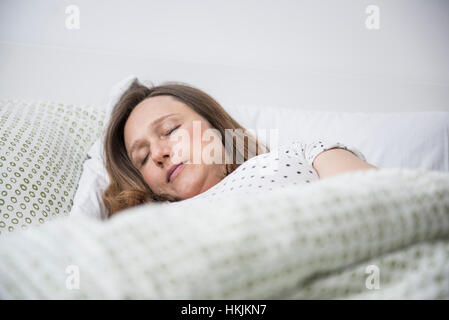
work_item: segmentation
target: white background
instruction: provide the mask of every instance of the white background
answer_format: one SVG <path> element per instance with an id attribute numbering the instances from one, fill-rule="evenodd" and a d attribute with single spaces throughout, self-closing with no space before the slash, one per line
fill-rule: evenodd
<path id="1" fill-rule="evenodd" d="M 225 108 L 227 104 L 268 105 L 302 109 L 371 112 L 412 111 L 449 111 L 449 0 L 320 1 L 278 0 L 176 1 L 172 0 L 156 1 L 129 0 L 101 1 L 85 0 L 65 1 L 0 0 L 0 98 L 20 98 L 103 105 L 107 100 L 108 91 L 113 84 L 129 74 L 133 74 L 157 84 L 163 81 L 182 81 L 198 87 L 213 95 Z M 72 3 L 80 8 L 80 30 L 67 30 L 65 23 L 67 16 L 65 9 Z M 380 10 L 380 30 L 368 30 L 365 25 L 367 5 L 377 5 Z"/>

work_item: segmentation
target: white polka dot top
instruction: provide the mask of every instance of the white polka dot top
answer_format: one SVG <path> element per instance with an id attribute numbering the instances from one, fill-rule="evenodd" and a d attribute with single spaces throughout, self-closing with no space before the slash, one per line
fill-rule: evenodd
<path id="1" fill-rule="evenodd" d="M 323 151 L 333 148 L 342 148 L 350 151 L 365 162 L 366 160 L 363 154 L 354 147 L 350 147 L 339 142 L 332 142 L 322 140 L 309 143 L 298 141 L 279 146 L 277 150 L 272 150 L 268 153 L 262 154 L 254 157 L 241 164 L 238 168 L 228 175 L 217 184 L 204 192 L 185 201 L 192 199 L 205 198 L 213 200 L 219 197 L 225 197 L 233 193 L 254 194 L 261 192 L 265 193 L 278 188 L 283 188 L 290 184 L 295 184 L 310 183 L 319 179 L 319 177 L 312 164 L 316 156 Z"/>

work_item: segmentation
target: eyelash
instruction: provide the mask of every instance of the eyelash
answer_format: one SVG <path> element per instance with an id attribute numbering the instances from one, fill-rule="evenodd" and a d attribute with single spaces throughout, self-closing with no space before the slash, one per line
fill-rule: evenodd
<path id="1" fill-rule="evenodd" d="M 177 126 L 170 130 L 165 134 L 165 136 L 169 135 L 174 131 L 180 127 L 180 126 L 181 125 Z M 147 154 L 147 155 L 143 160 L 141 164 L 141 166 L 145 165 L 146 162 L 148 158 L 149 154 Z"/>
<path id="2" fill-rule="evenodd" d="M 176 126 L 170 130 L 165 134 L 166 136 L 169 135 L 178 128 L 181 126 L 179 125 L 177 126 Z"/>

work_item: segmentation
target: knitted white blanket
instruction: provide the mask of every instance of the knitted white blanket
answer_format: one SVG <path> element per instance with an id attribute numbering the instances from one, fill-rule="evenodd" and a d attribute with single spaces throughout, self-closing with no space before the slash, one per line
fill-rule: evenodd
<path id="1" fill-rule="evenodd" d="M 350 172 L 320 180 L 308 185 L 294 186 L 251 198 L 238 196 L 206 205 L 200 199 L 175 206 L 160 204 L 148 204 L 129 209 L 106 222 L 85 218 L 61 218 L 32 229 L 12 233 L 0 240 L 0 298 L 87 299 L 301 299 L 391 298 L 418 299 L 449 298 L 449 173 L 412 169 L 380 169 Z"/>

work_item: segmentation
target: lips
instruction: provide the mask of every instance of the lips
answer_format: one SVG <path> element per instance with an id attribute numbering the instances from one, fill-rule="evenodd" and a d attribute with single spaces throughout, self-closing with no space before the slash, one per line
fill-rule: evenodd
<path id="1" fill-rule="evenodd" d="M 169 169 L 167 173 L 167 181 L 168 183 L 172 181 L 183 168 L 185 166 L 185 162 L 181 162 L 181 163 L 174 165 L 172 165 Z"/>

